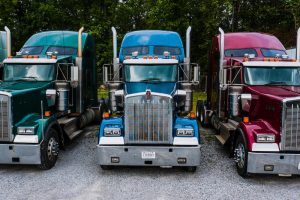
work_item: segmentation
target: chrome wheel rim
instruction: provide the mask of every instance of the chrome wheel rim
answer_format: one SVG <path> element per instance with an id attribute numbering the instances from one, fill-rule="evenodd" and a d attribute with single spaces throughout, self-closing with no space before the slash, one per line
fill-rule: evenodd
<path id="1" fill-rule="evenodd" d="M 236 156 L 237 164 L 239 168 L 243 168 L 245 164 L 245 149 L 243 144 L 239 143 L 236 150 Z"/>

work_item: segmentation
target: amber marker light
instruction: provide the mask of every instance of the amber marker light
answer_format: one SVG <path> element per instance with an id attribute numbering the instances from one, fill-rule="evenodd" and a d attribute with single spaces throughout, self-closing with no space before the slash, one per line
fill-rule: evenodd
<path id="1" fill-rule="evenodd" d="M 50 117 L 51 115 L 51 111 L 45 111 L 44 114 L 45 117 Z"/>
<path id="2" fill-rule="evenodd" d="M 12 56 L 8 56 L 9 59 L 14 57 Z"/>
<path id="3" fill-rule="evenodd" d="M 56 59 L 58 57 L 56 56 L 51 56 L 52 59 Z"/>
<path id="4" fill-rule="evenodd" d="M 189 116 L 191 119 L 195 119 L 196 117 L 196 116 L 194 112 L 190 112 L 189 115 Z"/>
<path id="5" fill-rule="evenodd" d="M 249 123 L 249 117 L 243 117 L 243 122 L 245 123 Z"/>
<path id="6" fill-rule="evenodd" d="M 109 118 L 109 116 L 110 116 L 108 112 L 104 112 L 103 115 L 104 120 L 105 119 Z"/>
<path id="7" fill-rule="evenodd" d="M 34 55 L 33 58 L 39 58 L 39 56 L 38 55 Z"/>

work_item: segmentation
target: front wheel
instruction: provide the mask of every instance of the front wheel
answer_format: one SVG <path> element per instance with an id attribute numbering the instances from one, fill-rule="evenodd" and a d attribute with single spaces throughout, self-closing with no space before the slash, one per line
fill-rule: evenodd
<path id="1" fill-rule="evenodd" d="M 57 160 L 59 151 L 59 139 L 58 134 L 56 130 L 52 128 L 50 128 L 46 133 L 43 141 L 41 144 L 41 163 L 39 166 L 40 169 L 47 170 L 52 168 L 55 164 Z"/>
<path id="2" fill-rule="evenodd" d="M 234 159 L 236 163 L 236 165 L 237 171 L 240 176 L 244 177 L 244 178 L 249 176 L 247 172 L 247 168 L 248 150 L 246 144 L 246 142 L 243 136 L 239 135 L 235 144 Z"/>

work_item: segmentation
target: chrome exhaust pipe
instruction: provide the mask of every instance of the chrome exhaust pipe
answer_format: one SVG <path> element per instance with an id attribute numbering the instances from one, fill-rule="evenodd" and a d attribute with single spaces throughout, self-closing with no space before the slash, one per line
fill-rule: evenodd
<path id="1" fill-rule="evenodd" d="M 191 26 L 189 26 L 186 31 L 186 56 L 185 60 L 186 64 L 186 72 L 188 76 L 188 81 L 190 81 L 190 40 Z"/>
<path id="2" fill-rule="evenodd" d="M 78 57 L 82 57 L 82 33 L 84 29 L 84 27 L 81 27 L 78 32 Z"/>
<path id="3" fill-rule="evenodd" d="M 224 85 L 224 71 L 223 67 L 224 55 L 224 31 L 219 26 L 220 40 L 220 44 L 219 49 L 220 53 L 219 68 L 219 98 L 218 113 L 219 119 L 221 116 L 221 90 L 223 89 Z"/>
<path id="4" fill-rule="evenodd" d="M 297 50 L 296 48 L 297 54 L 296 58 L 299 63 L 300 61 L 300 28 L 299 26 L 297 33 Z"/>
<path id="5" fill-rule="evenodd" d="M 114 76 L 117 81 L 119 80 L 119 67 L 118 63 L 119 64 L 117 56 L 117 33 L 115 27 L 113 27 L 111 28 L 113 35 L 113 62 Z"/>
<path id="6" fill-rule="evenodd" d="M 6 39 L 7 53 L 7 57 L 10 57 L 11 55 L 11 33 L 10 29 L 6 26 L 4 28 L 6 32 Z"/>

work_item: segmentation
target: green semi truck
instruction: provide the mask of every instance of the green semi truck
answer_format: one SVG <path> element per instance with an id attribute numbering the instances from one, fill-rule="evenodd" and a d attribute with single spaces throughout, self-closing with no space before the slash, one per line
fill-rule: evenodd
<path id="1" fill-rule="evenodd" d="M 63 148 L 66 140 L 71 140 L 80 134 L 85 126 L 99 117 L 97 104 L 95 56 L 95 47 L 93 38 L 88 34 L 83 32 L 83 27 L 78 32 L 66 31 L 51 31 L 38 33 L 29 38 L 25 44 L 15 56 L 11 56 L 10 32 L 7 31 L 8 36 L 7 45 L 7 58 L 3 61 L 2 70 L 3 74 L 0 88 L 0 164 L 33 164 L 37 165 L 42 169 L 50 169 L 55 165 L 59 153 L 59 149 Z"/>

